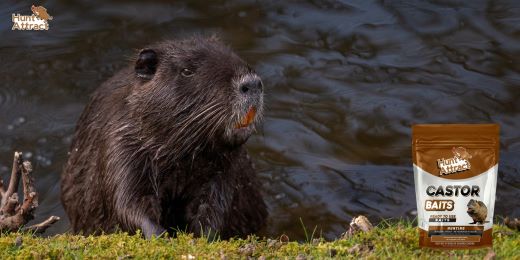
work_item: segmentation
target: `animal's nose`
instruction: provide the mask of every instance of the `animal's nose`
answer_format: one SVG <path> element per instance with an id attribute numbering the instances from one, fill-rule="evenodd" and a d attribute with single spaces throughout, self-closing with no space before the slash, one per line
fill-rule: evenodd
<path id="1" fill-rule="evenodd" d="M 260 79 L 252 79 L 250 80 L 245 82 L 240 85 L 240 92 L 244 94 L 246 94 L 261 93 L 263 90 L 263 85 Z"/>

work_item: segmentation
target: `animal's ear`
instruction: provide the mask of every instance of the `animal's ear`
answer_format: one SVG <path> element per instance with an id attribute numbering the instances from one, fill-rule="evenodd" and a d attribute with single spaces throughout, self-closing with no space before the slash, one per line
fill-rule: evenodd
<path id="1" fill-rule="evenodd" d="M 137 76 L 144 79 L 152 79 L 156 71 L 158 62 L 158 58 L 157 54 L 154 50 L 150 49 L 145 49 L 140 51 L 138 58 L 135 65 L 135 71 Z"/>

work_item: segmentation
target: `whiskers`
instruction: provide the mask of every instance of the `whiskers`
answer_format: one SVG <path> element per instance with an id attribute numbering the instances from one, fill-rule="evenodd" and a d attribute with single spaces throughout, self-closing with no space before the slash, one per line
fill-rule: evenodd
<path id="1" fill-rule="evenodd" d="M 189 113 L 184 115 L 174 122 L 169 138 L 157 149 L 153 160 L 155 161 L 176 161 L 182 157 L 188 155 L 196 156 L 194 155 L 208 145 L 208 141 L 216 138 L 219 130 L 223 128 L 227 119 L 226 114 L 228 114 L 229 105 L 221 101 L 214 99 L 203 106 L 196 108 L 186 106 L 187 110 L 194 109 Z M 201 103 L 197 100 L 196 105 Z"/>

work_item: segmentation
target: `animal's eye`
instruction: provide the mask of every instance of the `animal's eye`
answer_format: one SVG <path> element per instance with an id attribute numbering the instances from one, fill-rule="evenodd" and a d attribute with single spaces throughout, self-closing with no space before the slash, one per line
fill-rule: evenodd
<path id="1" fill-rule="evenodd" d="M 182 68 L 181 75 L 185 77 L 190 77 L 194 75 L 194 72 L 192 70 L 185 68 L 183 70 Z"/>

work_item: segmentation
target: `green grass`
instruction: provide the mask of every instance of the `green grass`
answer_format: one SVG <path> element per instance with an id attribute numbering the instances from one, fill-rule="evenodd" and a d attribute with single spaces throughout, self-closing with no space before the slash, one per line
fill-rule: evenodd
<path id="1" fill-rule="evenodd" d="M 250 256 L 255 258 L 264 257 L 268 259 L 293 259 L 304 256 L 315 259 L 337 258 L 356 259 L 361 257 L 371 259 L 387 258 L 408 259 L 412 258 L 429 259 L 444 259 L 448 258 L 481 259 L 488 253 L 488 249 L 470 250 L 442 250 L 420 249 L 418 245 L 418 233 L 414 225 L 409 222 L 401 221 L 394 223 L 382 222 L 377 228 L 368 233 L 360 233 L 347 240 L 326 241 L 322 239 L 313 238 L 309 233 L 305 242 L 281 242 L 276 239 L 263 239 L 256 237 L 209 242 L 204 238 L 195 238 L 189 234 L 180 234 L 175 238 L 156 238 L 149 240 L 142 239 L 140 235 L 128 235 L 124 233 L 96 236 L 82 236 L 65 234 L 44 238 L 18 233 L 0 235 L 0 259 L 63 258 L 127 258 L 204 259 L 208 258 L 219 259 L 242 259 Z M 494 225 L 494 244 L 493 249 L 498 259 L 520 259 L 520 232 L 514 231 L 502 225 Z"/>

